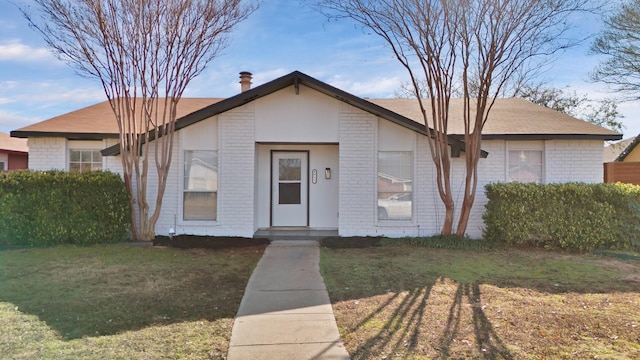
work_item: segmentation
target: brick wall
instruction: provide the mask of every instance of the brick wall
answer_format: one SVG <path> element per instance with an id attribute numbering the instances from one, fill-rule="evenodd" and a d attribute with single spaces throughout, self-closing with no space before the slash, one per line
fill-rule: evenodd
<path id="1" fill-rule="evenodd" d="M 604 148 L 602 140 L 551 140 L 545 142 L 545 183 L 562 182 L 582 182 L 595 183 L 603 181 L 603 170 L 602 161 Z"/>
<path id="2" fill-rule="evenodd" d="M 377 177 L 375 173 L 376 163 L 377 117 L 343 103 L 339 117 L 339 167 L 340 171 L 339 184 L 339 234 L 343 236 L 376 235 L 375 221 L 377 215 L 376 198 L 376 181 Z"/>
<path id="3" fill-rule="evenodd" d="M 62 170 L 66 169 L 66 138 L 55 138 L 28 138 L 29 154 L 29 169 L 36 170 L 47 170 L 58 169 Z"/>
<path id="4" fill-rule="evenodd" d="M 255 136 L 255 120 L 254 107 L 251 103 L 219 116 L 219 144 L 218 157 L 219 165 L 218 222 L 219 226 L 214 230 L 217 235 L 230 235 L 252 237 L 255 231 L 254 224 L 254 204 Z"/>

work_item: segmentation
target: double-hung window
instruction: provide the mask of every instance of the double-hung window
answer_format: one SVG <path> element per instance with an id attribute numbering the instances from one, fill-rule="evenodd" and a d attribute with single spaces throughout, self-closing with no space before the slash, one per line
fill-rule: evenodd
<path id="1" fill-rule="evenodd" d="M 378 151 L 377 204 L 377 212 L 379 220 L 411 220 L 413 215 L 413 190 L 413 152 L 407 151 Z"/>
<path id="2" fill-rule="evenodd" d="M 218 179 L 218 162 L 217 151 L 185 151 L 184 156 L 184 175 L 183 198 L 183 220 L 200 221 L 213 221 L 217 219 L 217 201 Z"/>
<path id="3" fill-rule="evenodd" d="M 509 150 L 509 169 L 508 180 L 511 181 L 527 183 L 528 182 L 539 183 L 543 183 L 543 152 L 540 150 Z"/>
<path id="4" fill-rule="evenodd" d="M 102 156 L 100 150 L 82 149 L 70 149 L 69 152 L 69 171 L 81 171 L 102 170 Z"/>

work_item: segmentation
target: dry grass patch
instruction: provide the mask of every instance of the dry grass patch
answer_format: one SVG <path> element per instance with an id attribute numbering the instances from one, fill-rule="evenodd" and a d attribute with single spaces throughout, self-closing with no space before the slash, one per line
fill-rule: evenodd
<path id="1" fill-rule="evenodd" d="M 608 358 L 615 359 L 640 358 L 640 263 L 596 256 L 574 255 L 536 251 L 487 251 L 446 250 L 401 246 L 363 249 L 322 249 L 321 269 L 331 297 L 342 338 L 353 359 L 499 358 L 504 359 Z"/>
<path id="2" fill-rule="evenodd" d="M 56 248 L 0 251 L 0 329 L 0 358 L 25 359 L 187 358 L 196 359 L 224 358 L 227 352 L 233 321 L 250 275 L 263 252 L 265 246 L 210 250 L 182 250 L 166 248 L 138 248 L 118 245 L 75 248 L 65 246 Z"/>

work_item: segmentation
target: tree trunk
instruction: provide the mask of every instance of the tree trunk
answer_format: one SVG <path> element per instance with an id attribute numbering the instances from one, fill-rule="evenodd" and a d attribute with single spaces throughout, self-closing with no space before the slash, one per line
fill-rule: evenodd
<path id="1" fill-rule="evenodd" d="M 473 131 L 469 136 L 466 143 L 466 147 L 467 155 L 465 159 L 466 168 L 465 187 L 465 191 L 462 204 L 460 211 L 460 215 L 456 231 L 456 235 L 461 237 L 465 236 L 471 211 L 475 200 L 475 195 L 477 187 L 477 168 L 479 159 L 481 156 L 481 131 Z"/>

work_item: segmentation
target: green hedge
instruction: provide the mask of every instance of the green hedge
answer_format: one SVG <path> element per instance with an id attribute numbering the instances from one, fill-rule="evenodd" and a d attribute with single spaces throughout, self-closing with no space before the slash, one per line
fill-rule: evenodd
<path id="1" fill-rule="evenodd" d="M 119 242 L 125 240 L 129 230 L 129 206 L 128 197 L 122 180 L 118 174 L 100 171 L 90 172 L 73 172 L 53 171 L 37 172 L 23 170 L 19 171 L 0 173 L 0 245 L 17 245 L 42 246 L 60 244 L 90 244 Z"/>
<path id="2" fill-rule="evenodd" d="M 588 184 L 582 183 L 546 184 L 499 183 L 486 185 L 485 190 L 488 200 L 483 218 L 485 225 L 484 238 L 498 243 L 580 251 L 589 251 L 595 249 L 636 249 L 640 247 L 640 186 L 621 184 Z"/>

